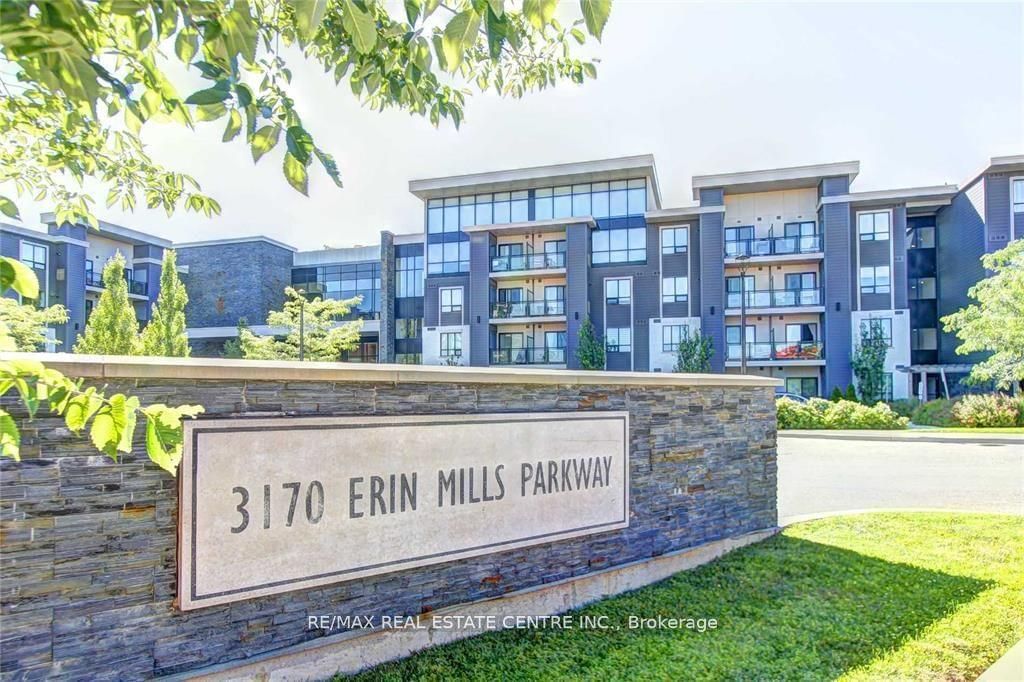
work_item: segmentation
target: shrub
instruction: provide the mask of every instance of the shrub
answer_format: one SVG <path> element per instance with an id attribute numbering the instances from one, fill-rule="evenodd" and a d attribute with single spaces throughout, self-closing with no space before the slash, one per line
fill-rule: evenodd
<path id="1" fill-rule="evenodd" d="M 856 402 L 858 400 L 856 391 L 853 384 L 848 384 L 845 394 L 845 399 L 847 400 Z"/>
<path id="2" fill-rule="evenodd" d="M 776 401 L 779 429 L 905 429 L 909 420 L 898 415 L 886 404 L 880 402 L 871 408 L 856 402 L 844 400 L 833 402 L 821 399 L 812 399 L 806 403 L 801 403 L 785 398 Z"/>
<path id="3" fill-rule="evenodd" d="M 942 426 L 953 426 L 957 425 L 952 412 L 955 401 L 953 400 L 938 399 L 923 403 L 916 408 L 913 413 L 911 419 L 914 423 L 919 425 Z"/>
<path id="4" fill-rule="evenodd" d="M 837 402 L 843 399 L 843 394 L 839 387 L 835 386 L 832 391 L 829 399 L 833 402 Z"/>
<path id="5" fill-rule="evenodd" d="M 922 402 L 916 398 L 909 398 L 907 399 L 898 399 L 889 403 L 889 407 L 900 416 L 910 418 L 915 410 Z"/>
<path id="6" fill-rule="evenodd" d="M 1021 400 L 999 394 L 966 395 L 952 406 L 952 417 L 960 425 L 973 428 L 986 427 L 1011 427 L 1017 424 L 1021 416 Z"/>

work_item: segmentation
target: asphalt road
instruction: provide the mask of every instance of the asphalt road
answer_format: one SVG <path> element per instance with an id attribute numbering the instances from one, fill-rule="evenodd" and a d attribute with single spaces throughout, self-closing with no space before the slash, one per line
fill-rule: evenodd
<path id="1" fill-rule="evenodd" d="M 910 509 L 947 509 L 1024 514 L 1024 443 L 949 441 L 945 442 L 850 440 L 787 437 L 780 434 L 778 441 L 779 460 L 778 501 L 780 526 L 804 516 L 843 511 L 889 508 Z"/>

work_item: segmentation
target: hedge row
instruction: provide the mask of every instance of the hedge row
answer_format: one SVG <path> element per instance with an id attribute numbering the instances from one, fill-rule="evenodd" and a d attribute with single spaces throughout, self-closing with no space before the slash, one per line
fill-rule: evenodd
<path id="1" fill-rule="evenodd" d="M 907 428 L 909 420 L 900 416 L 884 403 L 880 402 L 873 406 L 867 406 L 857 402 L 845 400 L 833 401 L 813 398 L 804 404 L 785 398 L 776 400 L 779 429 L 883 429 L 887 430 Z"/>

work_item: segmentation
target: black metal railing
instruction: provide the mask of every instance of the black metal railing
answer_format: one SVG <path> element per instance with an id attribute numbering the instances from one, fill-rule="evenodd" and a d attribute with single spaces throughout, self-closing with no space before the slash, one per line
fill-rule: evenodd
<path id="1" fill-rule="evenodd" d="M 564 268 L 566 263 L 566 252 L 552 252 L 550 253 L 539 253 L 519 255 L 496 256 L 491 258 L 491 272 L 514 272 L 547 269 Z"/>
<path id="2" fill-rule="evenodd" d="M 805 289 L 756 290 L 749 290 L 745 292 L 745 306 L 750 309 L 765 308 L 815 306 L 821 305 L 822 297 L 820 288 L 807 288 Z M 740 292 L 728 292 L 726 307 L 731 309 L 740 308 L 742 298 Z"/>
<path id="3" fill-rule="evenodd" d="M 742 255 L 747 256 L 760 256 L 816 253 L 822 251 L 822 242 L 820 234 L 810 235 L 790 236 L 757 238 L 729 241 L 725 241 L 725 257 L 730 258 Z"/>
<path id="4" fill-rule="evenodd" d="M 565 314 L 565 300 L 536 300 L 508 303 L 492 303 L 491 308 L 491 317 L 502 319 L 553 316 L 560 316 Z"/>
<path id="5" fill-rule="evenodd" d="M 747 342 L 746 347 L 746 361 L 771 360 L 807 360 L 822 359 L 824 355 L 823 343 L 817 341 L 811 342 Z M 741 361 L 741 343 L 727 344 L 727 359 L 731 361 Z"/>
<path id="6" fill-rule="evenodd" d="M 129 293 L 144 296 L 148 295 L 148 283 L 134 280 L 130 275 L 130 271 L 125 270 L 125 278 Z M 102 278 L 102 272 L 97 272 L 94 270 L 85 270 L 85 282 L 87 286 L 91 286 L 99 288 L 106 288 Z"/>
<path id="7" fill-rule="evenodd" d="M 527 348 L 508 348 L 491 350 L 491 365 L 531 365 L 566 364 L 566 349 L 562 347 L 529 347 Z"/>

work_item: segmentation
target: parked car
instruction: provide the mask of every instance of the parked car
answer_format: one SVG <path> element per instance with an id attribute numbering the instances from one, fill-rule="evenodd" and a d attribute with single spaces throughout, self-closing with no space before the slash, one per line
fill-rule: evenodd
<path id="1" fill-rule="evenodd" d="M 795 402 L 804 403 L 808 402 L 808 398 L 805 397 L 799 394 L 781 391 L 777 391 L 775 395 L 776 399 L 785 398 L 795 401 Z"/>

